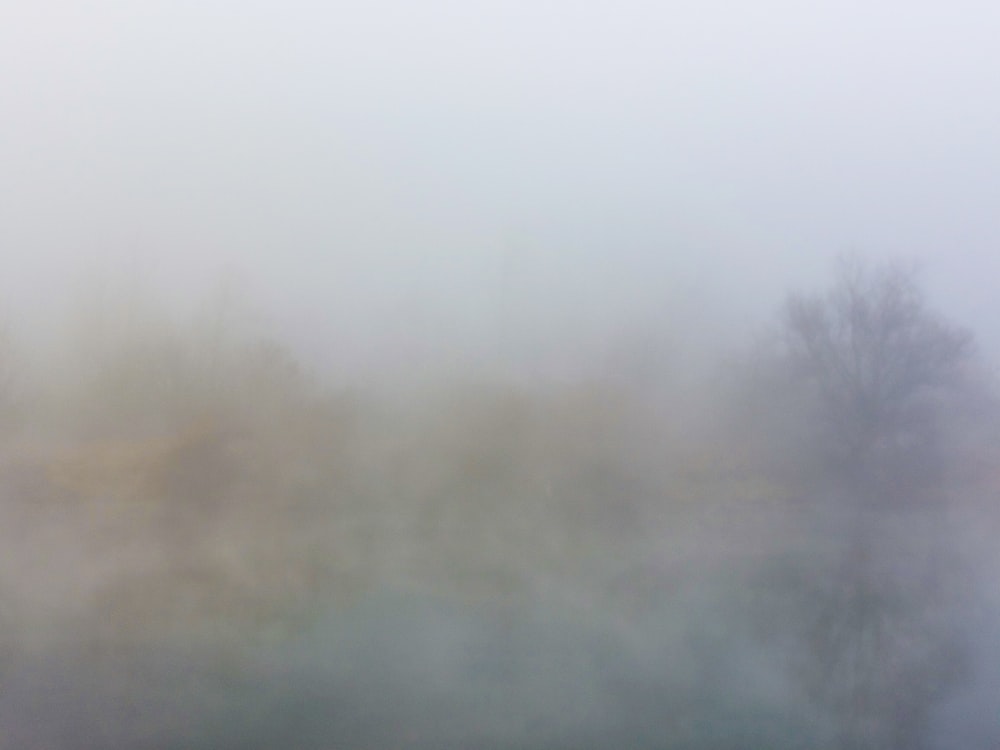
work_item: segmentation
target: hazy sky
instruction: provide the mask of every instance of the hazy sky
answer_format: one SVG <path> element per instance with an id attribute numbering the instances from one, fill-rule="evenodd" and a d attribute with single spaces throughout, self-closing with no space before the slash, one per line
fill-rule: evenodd
<path id="1" fill-rule="evenodd" d="M 846 251 L 917 258 L 938 306 L 976 327 L 987 348 L 1000 352 L 996 279 L 1000 278 L 1000 5 L 987 2 L 594 2 L 590 0 L 504 0 L 309 2 L 298 0 L 0 0 L 0 244 L 5 262 L 0 288 L 15 313 L 52 311 L 83 279 L 121 266 L 191 300 L 232 274 L 301 341 L 354 361 L 387 356 L 500 360 L 507 349 L 527 358 L 566 354 L 657 316 L 679 327 L 701 297 L 738 320 L 755 320 L 777 305 L 788 288 L 823 284 L 833 255 Z"/>

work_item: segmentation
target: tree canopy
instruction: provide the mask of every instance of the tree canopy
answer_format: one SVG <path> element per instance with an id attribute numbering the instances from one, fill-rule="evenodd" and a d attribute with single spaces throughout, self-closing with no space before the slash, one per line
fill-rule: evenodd
<path id="1" fill-rule="evenodd" d="M 834 285 L 826 294 L 791 295 L 784 310 L 784 346 L 793 379 L 811 390 L 816 408 L 814 418 L 820 420 L 824 454 L 841 481 L 861 499 L 895 501 L 900 490 L 933 483 L 937 462 L 935 444 L 939 397 L 956 383 L 972 351 L 972 337 L 963 329 L 948 322 L 927 307 L 913 268 L 895 263 L 873 268 L 845 258 L 840 263 Z"/>

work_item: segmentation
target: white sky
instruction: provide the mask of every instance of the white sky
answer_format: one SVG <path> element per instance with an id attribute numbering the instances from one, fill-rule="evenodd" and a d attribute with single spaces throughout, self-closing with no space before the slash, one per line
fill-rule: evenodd
<path id="1" fill-rule="evenodd" d="M 760 321 L 792 287 L 821 285 L 837 252 L 916 258 L 937 306 L 976 329 L 986 349 L 999 353 L 1000 210 L 1000 4 L 986 2 L 659 2 L 570 0 L 306 2 L 302 0 L 0 0 L 0 253 L 5 261 L 0 290 L 15 315 L 45 317 L 84 279 L 125 267 L 183 299 L 196 299 L 234 272 L 293 338 L 331 362 L 500 361 L 509 356 L 541 363 L 572 359 L 594 342 L 658 317 L 669 328 L 714 325 L 694 303 L 704 299 L 718 321 Z"/>

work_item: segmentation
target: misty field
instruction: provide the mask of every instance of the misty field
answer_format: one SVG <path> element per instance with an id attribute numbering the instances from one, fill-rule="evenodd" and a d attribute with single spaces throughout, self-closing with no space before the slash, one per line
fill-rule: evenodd
<path id="1" fill-rule="evenodd" d="M 689 378 L 667 368 L 637 378 L 628 369 L 576 381 L 454 380 L 401 389 L 332 386 L 300 365 L 289 349 L 239 325 L 222 299 L 185 322 L 152 305 L 103 300 L 80 311 L 56 348 L 30 353 L 8 335 L 2 469 L 0 723 L 4 748 L 470 748 L 975 748 L 994 740 L 1000 604 L 991 585 L 999 520 L 992 503 L 998 419 L 994 396 L 968 335 L 928 310 L 912 273 L 899 266 L 869 267 L 845 261 L 829 293 L 791 297 L 771 338 L 735 353 L 707 377 Z"/>
<path id="2" fill-rule="evenodd" d="M 580 0 L 0 0 L 0 750 L 998 750 L 1000 746 L 1000 210 L 1000 3 Z"/>

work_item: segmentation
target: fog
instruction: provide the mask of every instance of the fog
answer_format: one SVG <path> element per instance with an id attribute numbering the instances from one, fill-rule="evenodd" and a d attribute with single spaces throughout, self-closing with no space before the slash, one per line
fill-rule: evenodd
<path id="1" fill-rule="evenodd" d="M 92 2 L 0 0 L 0 253 L 0 716 L 0 748 L 480 748 L 994 748 L 1000 738 L 1000 624 L 994 458 L 1000 435 L 995 375 L 1000 349 L 995 289 L 1000 116 L 999 11 L 978 3 L 803 3 L 501 2 Z"/>

